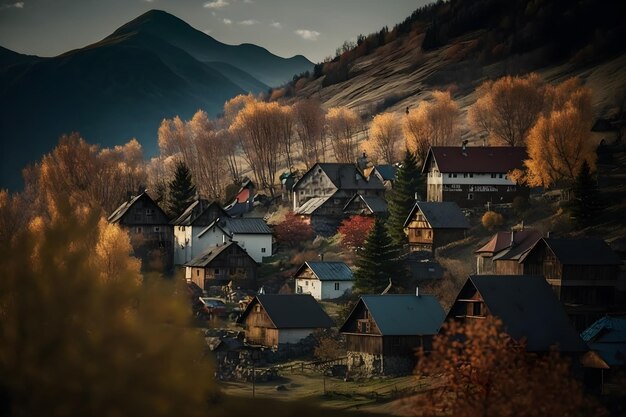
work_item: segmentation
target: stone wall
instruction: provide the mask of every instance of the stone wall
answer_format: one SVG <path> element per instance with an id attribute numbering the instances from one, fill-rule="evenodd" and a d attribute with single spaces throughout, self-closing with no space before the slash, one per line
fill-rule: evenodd
<path id="1" fill-rule="evenodd" d="M 391 356 L 386 356 L 361 352 L 347 351 L 347 358 L 348 373 L 352 376 L 356 375 L 368 377 L 385 375 L 386 376 L 398 376 L 411 374 L 415 365 L 415 361 L 413 357 Z"/>

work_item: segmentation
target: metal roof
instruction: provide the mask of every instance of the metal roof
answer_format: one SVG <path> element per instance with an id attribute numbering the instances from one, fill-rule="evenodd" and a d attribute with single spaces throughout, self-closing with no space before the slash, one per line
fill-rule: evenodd
<path id="1" fill-rule="evenodd" d="M 384 295 L 363 295 L 358 303 L 364 303 L 370 315 L 374 320 L 383 336 L 426 335 L 433 335 L 437 334 L 445 319 L 445 312 L 435 297 L 428 295 L 417 296 L 410 294 L 388 294 Z"/>
<path id="2" fill-rule="evenodd" d="M 491 314 L 501 319 L 508 334 L 516 339 L 526 338 L 526 350 L 533 352 L 548 352 L 552 346 L 557 345 L 560 351 L 567 352 L 584 352 L 588 350 L 586 343 L 582 340 L 570 322 L 563 307 L 558 300 L 551 287 L 543 277 L 537 276 L 489 275 L 473 275 L 467 280 L 475 287 L 482 297 L 485 304 Z"/>
<path id="3" fill-rule="evenodd" d="M 353 273 L 351 269 L 343 262 L 333 262 L 311 261 L 307 261 L 300 267 L 294 275 L 295 277 L 306 267 L 310 268 L 315 276 L 321 281 L 350 281 L 354 280 Z"/>
<path id="4" fill-rule="evenodd" d="M 547 245 L 563 265 L 621 265 L 622 262 L 618 255 L 612 250 L 604 240 L 597 238 L 569 239 L 559 238 L 543 238 L 535 244 L 531 250 L 525 254 L 526 256 L 542 245 Z"/>
<path id="5" fill-rule="evenodd" d="M 353 163 L 317 163 L 303 175 L 294 186 L 294 190 L 299 185 L 301 181 L 307 177 L 309 173 L 317 169 L 321 169 L 328 177 L 336 188 L 340 190 L 363 190 L 367 189 L 384 191 L 385 187 L 381 180 L 376 176 L 370 176 L 369 181 L 365 176 L 363 172 Z"/>
<path id="6" fill-rule="evenodd" d="M 616 317 L 605 316 L 594 323 L 581 334 L 582 339 L 589 343 L 590 348 L 598 353 L 608 366 L 621 366 L 626 365 L 626 316 Z"/>
<path id="7" fill-rule="evenodd" d="M 541 232 L 532 229 L 508 232 L 499 232 L 495 234 L 489 242 L 475 252 L 479 254 L 484 253 L 493 255 L 493 260 L 518 260 L 528 251 L 534 246 L 536 242 L 542 238 Z M 513 244 L 510 240 L 513 239 Z"/>
<path id="8" fill-rule="evenodd" d="M 333 326 L 333 322 L 320 305 L 310 294 L 266 294 L 262 295 L 257 295 L 248 305 L 236 323 L 244 323 L 246 318 L 258 301 L 261 305 L 277 329 L 292 328 L 308 329 L 315 328 L 329 328 Z"/>
<path id="9" fill-rule="evenodd" d="M 305 215 L 310 215 L 312 214 L 333 196 L 329 196 L 327 197 L 315 197 L 308 200 L 303 204 L 295 210 L 295 213 Z"/>
<path id="10" fill-rule="evenodd" d="M 207 232 L 217 226 L 224 233 L 231 237 L 237 234 L 272 234 L 272 231 L 262 218 L 231 218 L 227 217 L 225 218 L 217 219 L 198 234 L 198 238 L 201 238 Z"/>
<path id="11" fill-rule="evenodd" d="M 396 174 L 398 169 L 396 166 L 388 164 L 384 164 L 386 165 L 375 165 L 373 169 L 374 170 L 380 175 L 384 181 L 394 181 L 396 178 Z"/>
<path id="12" fill-rule="evenodd" d="M 527 151 L 525 147 L 513 147 L 507 146 L 495 147 L 491 146 L 483 147 L 466 147 L 464 152 L 462 147 L 456 146 L 445 146 L 440 147 L 431 147 L 428 154 L 422 170 L 423 173 L 427 171 L 432 160 L 436 162 L 438 168 L 441 173 L 506 173 L 515 169 L 524 169 L 524 160 L 528 159 Z"/>
<path id="13" fill-rule="evenodd" d="M 434 229 L 446 228 L 449 229 L 469 229 L 470 225 L 467 219 L 459 207 L 455 202 L 425 202 L 417 201 L 403 225 L 407 227 L 414 217 L 418 210 L 422 212 L 430 226 Z"/>

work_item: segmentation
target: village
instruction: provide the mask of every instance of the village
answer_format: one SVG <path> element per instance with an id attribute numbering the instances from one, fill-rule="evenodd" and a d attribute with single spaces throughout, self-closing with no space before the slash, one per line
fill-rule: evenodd
<path id="1" fill-rule="evenodd" d="M 559 230 L 533 227 L 531 210 L 567 204 L 571 189 L 557 195 L 514 182 L 510 173 L 522 168 L 528 156 L 525 147 L 471 146 L 465 141 L 458 146 L 431 146 L 420 171 L 410 171 L 411 155 L 399 164 L 373 165 L 365 153 L 353 163 L 319 162 L 304 172 L 286 171 L 280 175 L 280 195 L 269 204 L 251 179 L 244 180 L 231 205 L 194 196 L 181 215 L 171 220 L 146 191 L 129 197 L 107 219 L 128 230 L 135 253 L 147 265 L 156 262 L 186 281 L 195 324 L 204 334 L 207 348 L 214 361 L 216 378 L 227 393 L 240 397 L 307 398 L 329 407 L 389 412 L 384 404 L 429 388 L 429 382 L 414 375 L 418 361 L 428 361 L 434 338 L 441 332 L 445 322 L 474 323 L 496 316 L 509 337 L 523 341 L 525 351 L 544 356 L 555 349 L 571 360 L 572 368 L 590 393 L 622 396 L 626 346 L 626 252 L 623 238 L 608 242 L 599 237 L 562 235 Z M 404 200 L 399 248 L 382 256 L 393 256 L 391 269 L 380 259 L 369 259 L 373 271 L 365 271 L 364 252 L 389 249 L 375 230 L 393 222 L 392 198 L 402 192 Z M 625 161 L 622 142 L 602 131 L 598 153 L 606 187 L 620 180 L 611 173 Z M 361 220 L 369 225 L 352 246 L 341 246 L 341 231 Z M 494 226 L 485 221 L 485 212 L 501 216 Z M 407 194 L 407 178 L 415 186 Z M 501 212 L 509 221 L 503 224 Z"/>

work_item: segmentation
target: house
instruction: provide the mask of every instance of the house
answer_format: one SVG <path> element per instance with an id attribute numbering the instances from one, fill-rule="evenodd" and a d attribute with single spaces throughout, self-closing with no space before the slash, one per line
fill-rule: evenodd
<path id="1" fill-rule="evenodd" d="M 516 275 L 523 275 L 523 266 L 519 261 L 523 255 L 535 245 L 537 241 L 542 238 L 542 234 L 538 231 L 530 229 L 506 232 L 498 232 L 484 245 L 475 252 L 477 256 L 477 274 Z"/>
<path id="2" fill-rule="evenodd" d="M 616 292 L 620 270 L 621 260 L 602 239 L 593 238 L 573 239 L 543 238 L 521 257 L 519 262 L 523 265 L 524 274 L 537 275 L 543 276 L 552 287 L 557 297 L 565 307 L 567 313 L 577 330 L 582 331 L 588 327 L 594 322 L 616 307 Z"/>
<path id="3" fill-rule="evenodd" d="M 343 209 L 343 213 L 347 215 L 365 215 L 386 217 L 388 214 L 388 208 L 386 200 L 384 198 L 377 196 L 364 196 L 360 194 L 355 194 L 346 204 Z"/>
<path id="4" fill-rule="evenodd" d="M 280 349 L 281 345 L 298 343 L 310 335 L 316 330 L 329 328 L 333 326 L 333 322 L 318 303 L 311 295 L 297 294 L 265 294 L 256 296 L 248 305 L 237 321 L 238 324 L 244 325 L 247 343 Z"/>
<path id="5" fill-rule="evenodd" d="M 385 188 L 381 180 L 375 176 L 367 178 L 357 165 L 349 163 L 316 163 L 293 185 L 293 211 L 309 221 L 315 231 L 319 233 L 331 235 L 335 233 L 343 213 L 343 209 L 351 198 L 355 195 L 384 197 Z"/>
<path id="6" fill-rule="evenodd" d="M 223 208 L 231 217 L 237 217 L 249 212 L 253 209 L 253 205 L 256 194 L 256 186 L 249 178 L 245 178 L 242 183 L 242 184 L 233 201 L 228 205 Z"/>
<path id="7" fill-rule="evenodd" d="M 426 251 L 434 253 L 437 248 L 458 240 L 465 238 L 466 231 L 470 228 L 469 223 L 457 204 L 453 202 L 419 202 L 418 200 L 415 204 L 404 224 L 404 229 L 408 237 L 410 251 Z"/>
<path id="8" fill-rule="evenodd" d="M 520 196 L 528 199 L 529 193 L 529 188 L 518 185 L 508 178 L 508 173 L 515 169 L 524 169 L 524 160 L 528 159 L 526 147 L 468 147 L 464 145 L 460 147 L 451 146 L 441 147 L 430 147 L 421 173 L 427 173 L 427 201 L 448 201 L 455 202 L 461 207 L 466 208 L 482 206 L 488 203 L 495 204 L 512 203 L 515 197 Z"/>
<path id="9" fill-rule="evenodd" d="M 235 242 L 227 242 L 227 243 L 210 247 L 204 253 L 185 264 L 185 276 L 188 282 L 192 282 L 203 290 L 211 286 L 228 285 L 231 281 L 234 288 L 245 288 L 252 289 L 256 288 L 256 282 L 258 265 L 252 257 Z"/>
<path id="10" fill-rule="evenodd" d="M 370 169 L 366 170 L 366 172 L 368 179 L 374 176 L 378 177 L 380 181 L 382 181 L 386 189 L 388 190 L 392 188 L 396 178 L 398 168 L 396 166 L 389 164 L 382 164 L 380 165 L 375 165 Z"/>
<path id="11" fill-rule="evenodd" d="M 354 282 L 353 271 L 343 262 L 329 262 L 307 261 L 298 269 L 294 275 L 295 283 L 295 292 L 299 294 L 311 294 L 314 298 L 319 300 L 339 298 L 345 294 L 351 292 Z"/>
<path id="12" fill-rule="evenodd" d="M 136 196 L 130 198 L 119 206 L 108 218 L 109 222 L 119 225 L 128 231 L 135 256 L 142 260 L 142 268 L 170 270 L 172 266 L 173 252 L 173 230 L 168 217 L 159 206 L 147 193 L 144 192 Z"/>
<path id="13" fill-rule="evenodd" d="M 369 375 L 395 375 L 410 374 L 415 366 L 415 350 L 422 347 L 427 351 L 431 349 L 433 336 L 437 334 L 445 319 L 445 313 L 435 297 L 426 295 L 388 294 L 390 295 L 368 295 L 362 296 L 340 329 L 346 339 L 349 371 L 363 373 Z"/>
<path id="14" fill-rule="evenodd" d="M 197 199 L 176 219 L 171 222 L 173 226 L 174 236 L 174 265 L 181 265 L 186 263 L 197 257 L 209 247 L 205 245 L 198 238 L 199 233 L 219 218 L 230 217 L 217 202 L 212 202 L 202 199 Z"/>
<path id="15" fill-rule="evenodd" d="M 587 377 L 589 385 L 595 385 L 600 387 L 603 392 L 605 382 L 609 382 L 620 383 L 615 377 L 619 377 L 619 373 L 626 370 L 626 316 L 604 316 L 594 323 L 581 334 L 582 339 L 588 344 L 590 349 L 594 354 L 594 360 L 591 367 L 596 369 L 591 370 L 587 370 Z"/>
<path id="16" fill-rule="evenodd" d="M 470 320 L 481 320 L 488 316 L 496 316 L 501 320 L 507 333 L 516 340 L 525 338 L 527 352 L 549 352 L 553 346 L 558 346 L 560 352 L 579 356 L 588 350 L 587 346 L 569 321 L 565 311 L 544 278 L 539 276 L 489 275 L 472 275 L 468 279 L 457 296 L 446 318 L 464 322 Z"/>
<path id="17" fill-rule="evenodd" d="M 217 219 L 199 232 L 198 237 L 199 246 L 207 248 L 230 241 L 237 242 L 256 262 L 261 263 L 264 257 L 272 255 L 273 241 L 272 231 L 262 218 L 235 218 L 225 217 Z"/>

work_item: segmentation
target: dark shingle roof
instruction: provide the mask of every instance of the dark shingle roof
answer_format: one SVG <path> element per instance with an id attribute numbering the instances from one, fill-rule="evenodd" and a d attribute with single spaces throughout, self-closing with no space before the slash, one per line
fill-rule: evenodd
<path id="1" fill-rule="evenodd" d="M 387 202 L 384 198 L 377 196 L 364 196 L 360 194 L 355 194 L 347 203 L 344 207 L 342 211 L 346 211 L 349 205 L 356 199 L 362 200 L 364 204 L 368 207 L 372 214 L 379 214 L 388 212 L 388 207 Z"/>
<path id="2" fill-rule="evenodd" d="M 213 205 L 217 205 L 224 216 L 229 216 L 221 207 L 218 203 L 214 202 L 209 202 L 208 200 L 200 199 L 190 204 L 184 212 L 177 218 L 171 222 L 171 224 L 181 226 L 185 226 L 192 225 L 196 219 L 204 213 L 208 209 Z"/>
<path id="3" fill-rule="evenodd" d="M 445 147 L 431 147 L 427 156 L 425 164 L 423 166 L 423 172 L 428 169 L 431 160 L 434 159 L 441 173 L 505 173 L 515 169 L 522 169 L 524 160 L 528 159 L 527 151 L 525 147 L 467 147 L 464 155 L 462 148 L 457 146 L 447 146 Z"/>
<path id="4" fill-rule="evenodd" d="M 435 297 L 429 295 L 417 296 L 410 294 L 388 294 L 384 295 L 363 295 L 359 302 L 363 302 L 383 336 L 426 335 L 436 335 L 445 319 L 445 312 Z"/>
<path id="5" fill-rule="evenodd" d="M 256 296 L 255 300 L 249 303 L 246 309 L 237 321 L 237 323 L 243 323 L 257 301 L 260 303 L 274 324 L 278 329 L 291 328 L 300 328 L 304 329 L 317 328 L 328 328 L 334 325 L 331 319 L 324 311 L 318 302 L 310 294 L 266 294 Z"/>
<path id="6" fill-rule="evenodd" d="M 200 238 L 207 232 L 215 227 L 220 228 L 225 233 L 231 237 L 236 234 L 272 234 L 272 231 L 262 218 L 222 218 L 215 221 L 208 226 L 199 233 L 198 236 Z"/>
<path id="7" fill-rule="evenodd" d="M 608 245 L 604 240 L 597 238 L 571 239 L 554 238 L 544 238 L 535 245 L 532 250 L 543 244 L 547 245 L 563 265 L 620 265 L 621 261 L 619 257 Z"/>
<path id="8" fill-rule="evenodd" d="M 426 219 L 433 229 L 442 228 L 469 229 L 470 227 L 469 223 L 465 216 L 459 207 L 455 202 L 416 202 L 405 222 L 403 227 L 407 227 L 419 209 L 423 213 Z"/>
<path id="9" fill-rule="evenodd" d="M 384 186 L 378 177 L 374 176 L 367 180 L 362 172 L 355 164 L 347 163 L 317 163 L 308 171 L 303 176 L 294 186 L 294 188 L 305 178 L 310 171 L 321 168 L 338 190 L 356 190 L 360 189 L 365 190 L 385 190 Z"/>
<path id="10" fill-rule="evenodd" d="M 167 216 L 159 206 L 147 193 L 143 192 L 143 193 L 133 197 L 129 200 L 121 204 L 107 219 L 111 223 L 117 223 L 121 221 L 124 216 L 132 206 L 136 203 L 141 200 L 147 200 L 148 204 L 153 205 L 155 209 L 160 211 L 167 220 Z"/>
<path id="11" fill-rule="evenodd" d="M 527 345 L 526 350 L 533 352 L 546 352 L 554 345 L 558 345 L 560 351 L 567 352 L 583 352 L 589 349 L 572 326 L 563 307 L 556 297 L 551 287 L 542 276 L 526 276 L 474 275 L 468 278 L 482 297 L 490 313 L 501 319 L 508 334 L 516 339 L 526 338 Z"/>
<path id="12" fill-rule="evenodd" d="M 350 281 L 354 280 L 353 273 L 351 269 L 343 262 L 330 262 L 308 261 L 301 266 L 295 274 L 296 277 L 304 268 L 309 267 L 315 275 L 320 281 Z"/>
<path id="13" fill-rule="evenodd" d="M 247 252 L 240 247 L 236 242 L 228 242 L 222 245 L 214 246 L 209 248 L 200 255 L 185 264 L 184 266 L 195 267 L 203 268 L 207 266 L 222 253 L 232 246 L 236 246 L 243 252 Z"/>

